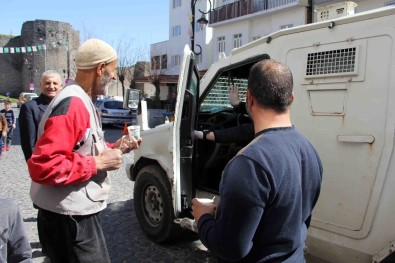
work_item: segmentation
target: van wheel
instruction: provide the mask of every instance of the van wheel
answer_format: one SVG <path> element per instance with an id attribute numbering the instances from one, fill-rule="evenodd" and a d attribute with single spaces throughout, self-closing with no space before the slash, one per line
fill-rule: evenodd
<path id="1" fill-rule="evenodd" d="M 170 187 L 166 174 L 161 168 L 155 165 L 151 165 L 143 168 L 138 174 L 134 186 L 134 201 L 135 213 L 140 225 L 143 230 L 151 240 L 157 243 L 161 243 L 170 240 L 175 233 L 174 212 Z"/>

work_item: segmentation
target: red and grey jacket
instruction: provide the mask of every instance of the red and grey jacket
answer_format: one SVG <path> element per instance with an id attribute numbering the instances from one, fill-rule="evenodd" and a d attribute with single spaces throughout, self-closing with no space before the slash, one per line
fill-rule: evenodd
<path id="1" fill-rule="evenodd" d="M 28 167 L 32 182 L 30 193 L 33 203 L 42 208 L 56 213 L 72 215 L 85 215 L 98 212 L 106 208 L 106 201 L 110 187 L 110 179 L 105 172 L 97 172 L 94 156 L 98 155 L 107 148 L 104 138 L 99 115 L 90 98 L 81 87 L 73 84 L 64 88 L 50 103 L 41 120 L 38 132 L 38 137 L 33 154 L 28 161 Z"/>

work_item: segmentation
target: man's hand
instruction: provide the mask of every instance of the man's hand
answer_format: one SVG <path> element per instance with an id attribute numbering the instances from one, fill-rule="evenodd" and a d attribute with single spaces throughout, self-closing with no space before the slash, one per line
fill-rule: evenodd
<path id="1" fill-rule="evenodd" d="M 116 141 L 114 144 L 113 148 L 115 149 L 119 149 L 121 150 L 123 154 L 128 153 L 132 150 L 137 149 L 138 149 L 142 141 L 142 140 L 141 136 L 137 141 L 134 137 L 130 139 L 129 136 L 123 136 L 123 137 Z"/>
<path id="2" fill-rule="evenodd" d="M 197 139 L 201 139 L 199 140 L 203 139 L 203 132 L 202 131 L 194 130 L 194 138 Z"/>
<path id="3" fill-rule="evenodd" d="M 229 89 L 229 100 L 232 107 L 238 106 L 240 104 L 239 95 L 239 88 L 236 86 L 230 86 Z"/>
<path id="4" fill-rule="evenodd" d="M 216 205 L 213 203 L 205 203 L 199 202 L 198 198 L 194 198 L 193 200 L 192 198 L 192 214 L 194 217 L 196 223 L 198 223 L 201 216 L 205 214 L 210 214 L 214 216 L 215 214 L 216 209 Z"/>
<path id="5" fill-rule="evenodd" d="M 98 156 L 94 156 L 96 163 L 96 169 L 99 171 L 109 171 L 119 169 L 122 163 L 122 151 L 119 149 L 107 149 L 99 155 Z"/>
<path id="6" fill-rule="evenodd" d="M 7 131 L 2 131 L 2 136 L 5 137 L 7 136 Z"/>

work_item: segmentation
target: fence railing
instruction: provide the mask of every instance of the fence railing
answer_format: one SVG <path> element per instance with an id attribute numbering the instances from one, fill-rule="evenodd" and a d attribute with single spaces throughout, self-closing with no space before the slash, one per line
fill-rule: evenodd
<path id="1" fill-rule="evenodd" d="M 266 10 L 268 10 L 291 4 L 297 3 L 299 0 L 239 0 L 219 7 L 214 9 L 210 12 L 210 16 L 209 23 L 211 24 L 216 23 L 227 20 L 232 19 L 246 15 Z"/>

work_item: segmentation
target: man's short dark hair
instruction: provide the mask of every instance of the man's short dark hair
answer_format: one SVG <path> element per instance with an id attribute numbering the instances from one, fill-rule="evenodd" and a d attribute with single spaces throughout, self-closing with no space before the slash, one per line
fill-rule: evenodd
<path id="1" fill-rule="evenodd" d="M 293 80 L 292 73 L 287 65 L 281 63 L 270 59 L 266 59 L 258 62 L 253 65 L 250 70 L 248 82 L 248 88 L 252 95 L 262 107 L 270 108 L 279 113 L 283 113 L 288 109 L 292 102 Z"/>

